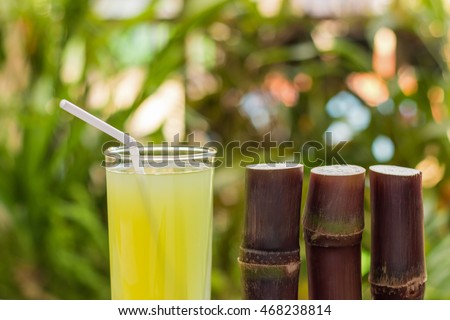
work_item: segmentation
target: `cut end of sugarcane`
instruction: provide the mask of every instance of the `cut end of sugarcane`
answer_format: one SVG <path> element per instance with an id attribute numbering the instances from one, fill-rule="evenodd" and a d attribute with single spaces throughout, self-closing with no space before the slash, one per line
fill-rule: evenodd
<path id="1" fill-rule="evenodd" d="M 247 166 L 248 169 L 255 170 L 279 170 L 286 169 L 299 168 L 303 168 L 303 164 L 291 163 L 286 162 L 284 163 L 264 163 L 252 165 Z"/>
<path id="2" fill-rule="evenodd" d="M 420 171 L 415 169 L 397 166 L 389 165 L 373 165 L 375 166 L 370 166 L 370 171 L 382 174 L 394 176 L 402 176 L 407 177 L 419 175 L 422 173 Z"/>
<path id="3" fill-rule="evenodd" d="M 359 166 L 353 165 L 331 165 L 333 166 L 329 166 L 317 167 L 312 169 L 311 172 L 312 173 L 319 175 L 330 176 L 346 176 L 359 175 L 365 173 L 365 169 Z"/>

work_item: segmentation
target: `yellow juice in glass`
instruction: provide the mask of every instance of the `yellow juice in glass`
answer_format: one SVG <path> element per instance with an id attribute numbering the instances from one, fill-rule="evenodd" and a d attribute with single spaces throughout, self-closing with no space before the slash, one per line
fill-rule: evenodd
<path id="1" fill-rule="evenodd" d="M 212 222 L 212 167 L 200 166 L 183 168 L 145 168 L 145 174 L 136 174 L 132 168 L 107 168 L 108 225 L 109 237 L 112 299 L 210 299 L 210 289 Z"/>

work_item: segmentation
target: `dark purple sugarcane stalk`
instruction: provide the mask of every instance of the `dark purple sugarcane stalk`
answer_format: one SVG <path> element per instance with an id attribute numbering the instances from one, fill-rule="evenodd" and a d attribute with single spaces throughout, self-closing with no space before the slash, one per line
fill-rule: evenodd
<path id="1" fill-rule="evenodd" d="M 422 176 L 420 171 L 414 169 L 383 165 L 370 166 L 371 212 L 372 237 L 371 252 L 371 266 L 369 280 L 371 284 L 371 291 L 373 299 L 423 299 L 425 291 L 426 271 L 424 253 L 424 236 L 422 190 Z"/>
<path id="2" fill-rule="evenodd" d="M 298 289 L 300 262 L 299 238 L 300 213 L 303 176 L 303 165 L 285 164 L 263 164 L 246 167 L 246 208 L 245 223 L 239 261 L 242 276 L 243 294 L 245 299 L 298 299 Z"/>
<path id="3" fill-rule="evenodd" d="M 361 299 L 361 241 L 364 224 L 364 189 L 365 169 L 358 166 L 348 165 L 338 165 L 312 168 L 307 200 L 305 208 L 303 224 L 306 249 L 308 277 L 309 298 L 324 300 L 347 299 Z"/>

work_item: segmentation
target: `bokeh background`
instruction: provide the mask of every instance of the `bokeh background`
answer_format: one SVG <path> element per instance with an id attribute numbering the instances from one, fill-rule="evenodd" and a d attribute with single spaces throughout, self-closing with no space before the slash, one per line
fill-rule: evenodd
<path id="1" fill-rule="evenodd" d="M 109 138 L 58 109 L 59 99 L 66 98 L 84 107 L 94 114 L 146 142 L 170 141 L 177 132 L 184 139 L 192 132 L 199 142 L 260 141 L 268 131 L 276 142 L 292 140 L 297 148 L 309 140 L 323 141 L 325 131 L 332 132 L 334 141 L 348 140 L 341 153 L 347 162 L 368 168 L 371 164 L 384 163 L 419 168 L 423 173 L 427 265 L 428 275 L 426 299 L 450 299 L 450 123 L 449 116 L 450 36 L 449 27 L 450 0 L 242 0 L 127 0 L 1 0 L 0 9 L 0 299 L 108 299 L 110 295 L 104 170 L 101 166 L 102 146 Z M 232 168 L 219 167 L 216 171 L 214 193 L 214 245 L 212 283 L 212 297 L 218 299 L 241 299 L 237 258 L 244 212 L 244 169 L 238 165 L 241 155 L 234 153 Z M 370 257 L 370 219 L 366 219 L 362 261 L 364 299 L 370 298 L 367 280 Z M 300 298 L 307 298 L 306 264 L 302 264 Z M 261 161 L 268 158 L 267 150 L 260 149 Z M 315 158 L 330 162 L 321 152 Z M 366 217 L 369 218 L 368 199 L 366 195 Z M 307 187 L 309 171 L 307 167 L 305 183 Z"/>

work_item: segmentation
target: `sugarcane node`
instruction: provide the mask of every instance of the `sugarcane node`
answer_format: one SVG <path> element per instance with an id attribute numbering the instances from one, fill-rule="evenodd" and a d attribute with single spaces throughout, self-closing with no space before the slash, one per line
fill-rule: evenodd
<path id="1" fill-rule="evenodd" d="M 259 300 L 292 300 L 298 298 L 298 288 L 299 272 L 301 263 L 299 261 L 281 265 L 266 265 L 246 263 L 237 259 L 240 267 L 243 289 L 243 295 L 244 299 Z"/>
<path id="2" fill-rule="evenodd" d="M 304 226 L 304 236 L 305 242 L 311 245 L 323 247 L 344 247 L 358 245 L 361 243 L 363 230 L 358 231 L 354 233 L 350 234 L 339 235 L 325 234 L 311 230 Z"/>
<path id="3" fill-rule="evenodd" d="M 266 265 L 247 263 L 242 261 L 238 258 L 239 265 L 243 271 L 248 273 L 247 276 L 255 275 L 255 276 L 259 275 L 266 279 L 276 279 L 281 276 L 285 276 L 286 275 L 292 277 L 298 277 L 298 275 L 301 263 L 300 260 L 291 262 L 286 264 L 270 265 Z"/>
<path id="4" fill-rule="evenodd" d="M 243 248 L 241 246 L 240 251 L 239 261 L 251 264 L 278 265 L 287 264 L 300 261 L 300 251 L 298 250 L 284 252 L 280 252 L 262 251 Z"/>
<path id="5" fill-rule="evenodd" d="M 371 294 L 375 300 L 423 300 L 425 292 L 426 277 L 420 277 L 410 280 L 405 284 L 401 285 L 387 284 L 380 284 L 372 282 L 369 275 L 369 282 L 371 285 Z"/>

